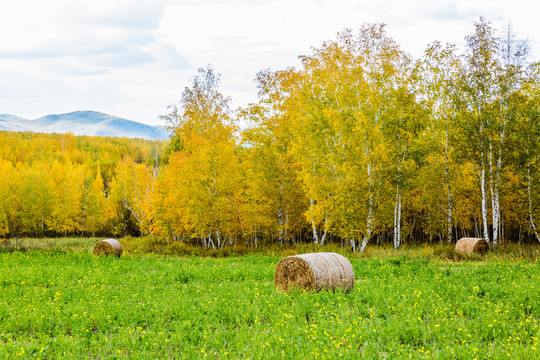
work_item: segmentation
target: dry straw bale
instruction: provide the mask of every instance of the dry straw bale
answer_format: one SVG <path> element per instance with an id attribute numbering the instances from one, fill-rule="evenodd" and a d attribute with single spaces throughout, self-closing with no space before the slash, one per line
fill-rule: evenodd
<path id="1" fill-rule="evenodd" d="M 459 253 L 470 254 L 486 254 L 489 249 L 489 245 L 484 238 L 461 238 L 456 244 L 455 251 Z"/>
<path id="2" fill-rule="evenodd" d="M 322 253 L 312 253 L 286 257 L 281 260 L 277 265 L 275 272 L 274 282 L 277 288 L 286 291 L 294 287 L 318 291 L 325 289 L 332 290 L 339 288 L 346 292 L 350 291 L 353 287 L 355 278 L 353 268 L 349 260 L 339 254 L 333 253 L 326 252 Z"/>
<path id="3" fill-rule="evenodd" d="M 112 255 L 120 257 L 123 251 L 123 247 L 117 240 L 113 239 L 107 239 L 98 242 L 94 247 L 93 252 L 94 255 L 105 255 L 107 256 Z"/>

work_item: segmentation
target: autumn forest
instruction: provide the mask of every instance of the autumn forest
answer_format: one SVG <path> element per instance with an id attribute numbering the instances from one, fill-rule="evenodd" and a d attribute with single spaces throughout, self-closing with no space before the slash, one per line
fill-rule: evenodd
<path id="1" fill-rule="evenodd" d="M 277 71 L 263 70 L 257 76 L 259 102 L 239 109 L 231 110 L 230 99 L 219 91 L 219 75 L 209 66 L 198 71 L 190 86 L 184 89 L 179 100 L 162 117 L 172 134 L 169 142 L 47 134 L 0 132 L 0 237 L 87 236 L 147 236 L 167 242 L 182 242 L 219 249 L 236 243 L 251 246 L 305 242 L 320 244 L 339 243 L 361 252 L 370 244 L 392 244 L 396 249 L 407 243 L 453 243 L 462 236 L 484 237 L 495 247 L 505 242 L 530 243 L 540 241 L 540 139 L 540 64 L 530 59 L 527 42 L 518 38 L 509 26 L 498 30 L 481 17 L 464 41 L 464 49 L 438 42 L 428 45 L 422 58 L 413 60 L 386 32 L 384 24 L 365 24 L 357 31 L 347 29 L 301 58 L 301 66 Z"/>

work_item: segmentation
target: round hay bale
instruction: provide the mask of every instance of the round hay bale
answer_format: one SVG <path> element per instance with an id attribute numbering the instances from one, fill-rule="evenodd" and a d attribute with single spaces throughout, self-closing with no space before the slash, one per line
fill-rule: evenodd
<path id="1" fill-rule="evenodd" d="M 123 247 L 117 240 L 113 239 L 106 239 L 101 241 L 100 241 L 95 245 L 93 250 L 93 254 L 97 256 L 101 255 L 105 255 L 107 256 L 112 255 L 120 257 L 123 251 Z"/>
<path id="2" fill-rule="evenodd" d="M 455 250 L 456 252 L 466 254 L 482 254 L 482 255 L 487 253 L 489 249 L 489 245 L 484 238 L 462 238 L 456 243 Z"/>
<path id="3" fill-rule="evenodd" d="M 277 288 L 287 292 L 294 287 L 317 291 L 324 290 L 333 290 L 340 288 L 347 293 L 353 288 L 355 279 L 353 267 L 347 258 L 335 253 L 324 252 L 322 253 L 313 253 L 291 256 L 281 259 L 277 265 L 275 272 L 274 282 Z"/>

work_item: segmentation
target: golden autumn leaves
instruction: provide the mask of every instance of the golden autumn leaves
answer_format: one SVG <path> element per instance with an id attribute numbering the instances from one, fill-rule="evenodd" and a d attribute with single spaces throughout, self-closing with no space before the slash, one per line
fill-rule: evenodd
<path id="1" fill-rule="evenodd" d="M 332 238 L 363 252 L 369 241 L 392 242 L 396 248 L 409 240 L 451 242 L 464 235 L 485 237 L 496 243 L 502 238 L 517 240 L 529 234 L 536 234 L 535 218 L 540 215 L 537 160 L 539 156 L 538 135 L 540 131 L 538 69 L 523 56 L 525 47 L 510 32 L 499 39 L 490 24 L 481 18 L 467 40 L 467 51 L 461 55 L 454 46 L 430 45 L 423 58 L 415 61 L 386 33 L 383 25 L 364 25 L 356 35 L 348 29 L 301 59 L 301 68 L 259 72 L 256 80 L 259 91 L 259 101 L 235 112 L 229 108 L 229 99 L 219 92 L 219 76 L 210 68 L 200 69 L 191 86 L 184 89 L 179 103 L 163 116 L 173 136 L 165 151 L 159 143 L 137 143 L 146 150 L 141 154 L 125 143 L 108 148 L 101 142 L 99 156 L 83 141 L 68 139 L 72 144 L 60 151 L 50 146 L 55 158 L 17 161 L 12 155 L 23 150 L 15 146 L 5 150 L 0 166 L 4 169 L 0 192 L 19 195 L 0 206 L 0 235 L 44 233 L 146 234 L 198 243 L 203 246 L 221 248 L 236 241 L 247 244 L 313 241 L 320 244 Z M 23 187 L 29 175 L 41 180 Z M 26 204 L 17 205 L 23 199 L 33 199 Z"/>

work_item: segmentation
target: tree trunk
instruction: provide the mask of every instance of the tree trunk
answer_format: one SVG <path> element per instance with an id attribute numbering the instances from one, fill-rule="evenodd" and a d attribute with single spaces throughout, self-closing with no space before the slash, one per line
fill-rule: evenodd
<path id="1" fill-rule="evenodd" d="M 328 214 L 325 218 L 324 229 L 324 231 L 320 241 L 320 245 L 323 246 L 327 237 L 328 231 L 327 233 L 328 216 Z"/>
<path id="2" fill-rule="evenodd" d="M 354 254 L 356 251 L 356 240 L 353 238 L 350 239 L 351 249 Z"/>
<path id="3" fill-rule="evenodd" d="M 214 243 L 212 239 L 212 235 L 210 231 L 208 234 L 208 244 L 211 244 L 213 249 L 215 249 L 216 248 Z M 209 248 L 209 245 L 208 246 Z"/>
<path id="4" fill-rule="evenodd" d="M 451 192 L 450 176 L 449 161 L 450 163 L 449 154 L 449 132 L 447 127 L 446 132 L 445 155 L 446 166 L 445 164 L 445 170 L 447 190 L 447 201 L 448 205 L 447 212 L 447 230 L 448 236 L 447 241 L 448 245 L 453 243 L 452 234 L 453 210 L 452 191 Z"/>
<path id="5" fill-rule="evenodd" d="M 492 159 L 493 155 L 491 148 L 490 149 L 489 159 L 490 175 L 490 187 L 492 207 L 492 224 L 493 228 L 492 235 L 492 243 L 494 247 L 497 247 L 499 243 L 499 221 L 500 217 L 499 196 L 499 185 L 501 162 L 501 158 L 500 153 L 497 160 L 496 168 L 494 168 Z M 499 154 L 501 151 L 499 146 Z"/>
<path id="6" fill-rule="evenodd" d="M 401 226 L 400 227 L 401 219 L 401 198 L 400 187 L 398 183 L 396 193 L 396 197 L 394 211 L 394 248 L 396 249 L 400 247 L 401 245 L 401 230 L 400 232 Z"/>
<path id="7" fill-rule="evenodd" d="M 407 146 L 403 147 L 403 152 L 399 161 L 397 169 L 396 195 L 394 213 L 394 247 L 395 249 L 399 248 L 402 244 L 401 229 L 401 208 L 402 204 L 401 191 L 401 170 L 404 163 L 407 150 Z M 398 142 L 400 141 L 400 137 L 398 132 Z M 401 150 L 401 145 L 399 147 Z M 401 125 L 401 118 L 400 123 Z"/>
<path id="8" fill-rule="evenodd" d="M 313 199 L 310 199 L 310 206 L 311 220 L 313 235 L 313 240 L 314 244 L 319 244 L 319 240 L 318 235 L 316 224 L 313 213 L 313 209 L 314 203 Z"/>
<path id="9" fill-rule="evenodd" d="M 527 187 L 528 201 L 529 219 L 530 225 L 534 233 L 535 237 L 538 242 L 540 242 L 540 237 L 533 219 L 532 203 L 531 194 L 531 185 L 530 160 L 528 160 L 527 169 Z"/>
<path id="10" fill-rule="evenodd" d="M 453 211 L 452 202 L 452 198 L 450 186 L 448 183 L 448 189 L 447 193 L 448 197 L 447 200 L 448 200 L 447 221 L 447 228 L 448 236 L 447 241 L 448 245 L 453 243 L 452 234 L 452 215 Z"/>
<path id="11" fill-rule="evenodd" d="M 283 224 L 283 213 L 282 202 L 283 196 L 284 184 L 283 180 L 280 180 L 280 194 L 278 212 L 278 216 L 279 236 L 279 241 L 281 245 L 283 245 L 285 240 Z"/>
<path id="12" fill-rule="evenodd" d="M 363 253 L 364 253 L 365 249 L 366 248 L 370 238 L 371 237 L 365 236 L 364 237 L 360 247 L 360 252 Z"/>
<path id="13" fill-rule="evenodd" d="M 483 225 L 483 234 L 484 238 L 488 243 L 490 242 L 488 224 L 488 219 L 487 198 L 487 194 L 485 180 L 485 170 L 482 162 L 482 167 L 480 176 L 481 188 L 481 201 Z"/>
<path id="14" fill-rule="evenodd" d="M 216 227 L 216 232 L 217 246 L 220 251 L 222 249 L 225 242 L 226 241 L 221 242 L 221 238 L 219 229 L 220 228 Z"/>
<path id="15" fill-rule="evenodd" d="M 373 209 L 374 205 L 374 196 L 372 186 L 373 179 L 372 178 L 372 173 L 371 164 L 368 163 L 368 167 L 367 168 L 368 172 L 369 186 L 369 190 L 368 213 L 366 221 L 366 228 L 365 235 L 361 244 L 360 252 L 364 252 L 373 233 L 374 219 Z"/>
<path id="16" fill-rule="evenodd" d="M 289 213 L 288 208 L 287 206 L 285 213 L 285 225 L 283 233 L 284 237 L 284 240 L 288 238 L 288 234 L 289 218 Z"/>
<path id="17" fill-rule="evenodd" d="M 255 248 L 258 248 L 258 240 L 257 233 L 257 229 L 256 227 L 255 238 L 254 237 L 255 244 Z"/>

